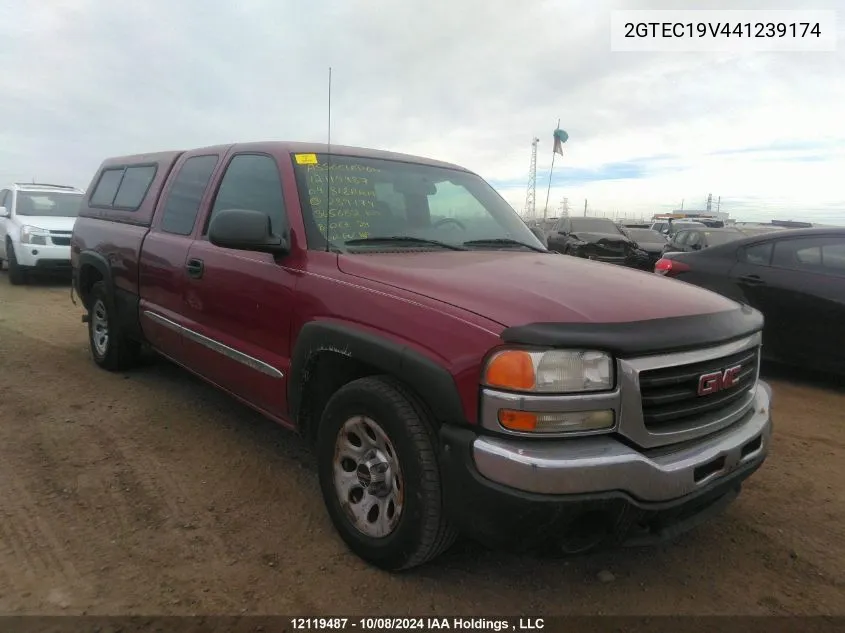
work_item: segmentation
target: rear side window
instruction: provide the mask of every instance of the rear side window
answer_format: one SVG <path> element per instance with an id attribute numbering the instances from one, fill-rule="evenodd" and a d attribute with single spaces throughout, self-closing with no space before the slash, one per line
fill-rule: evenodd
<path id="1" fill-rule="evenodd" d="M 100 207 L 110 207 L 123 210 L 136 210 L 141 204 L 155 176 L 157 168 L 155 165 L 139 165 L 137 166 L 111 168 L 104 170 L 90 198 L 90 205 Z"/>
<path id="2" fill-rule="evenodd" d="M 162 219 L 162 231 L 180 235 L 191 235 L 203 195 L 218 161 L 218 155 L 207 155 L 191 157 L 185 161 L 175 179 L 169 193 L 165 206 Z"/>
<path id="3" fill-rule="evenodd" d="M 845 275 L 845 237 L 814 236 L 805 238 L 785 239 L 777 242 L 771 265 L 795 270 L 828 274 L 839 276 Z"/>
<path id="4" fill-rule="evenodd" d="M 140 206 L 155 175 L 156 171 L 156 166 L 140 166 L 136 167 L 127 167 L 113 203 L 114 207 L 126 209 L 135 209 Z"/>
<path id="5" fill-rule="evenodd" d="M 101 206 L 111 206 L 116 195 L 118 187 L 122 178 L 124 170 L 122 167 L 117 169 L 108 169 L 103 172 L 91 196 L 90 201 L 92 205 Z"/>
<path id="6" fill-rule="evenodd" d="M 770 263 L 774 244 L 771 241 L 766 243 L 758 244 L 751 246 L 745 248 L 741 256 L 746 263 L 757 265 L 768 266 Z"/>
<path id="7" fill-rule="evenodd" d="M 268 215 L 271 219 L 271 226 L 274 233 L 279 234 L 285 226 L 285 212 L 280 174 L 276 161 L 271 156 L 255 154 L 241 154 L 234 157 L 229 163 L 224 174 L 209 218 L 209 223 L 220 210 L 241 209 L 259 211 Z M 206 233 L 208 228 L 208 222 L 205 228 Z"/>

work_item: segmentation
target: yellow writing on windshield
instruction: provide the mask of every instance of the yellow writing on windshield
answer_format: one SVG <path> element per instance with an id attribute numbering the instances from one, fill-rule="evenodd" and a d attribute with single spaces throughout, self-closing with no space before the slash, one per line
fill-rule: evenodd
<path id="1" fill-rule="evenodd" d="M 359 164 L 337 163 L 339 164 L 332 163 L 329 167 L 326 163 L 317 167 L 316 156 L 314 163 L 300 163 L 303 164 L 308 164 L 309 177 L 311 177 L 311 172 L 316 171 L 326 171 L 330 168 L 331 172 L 340 171 L 349 171 L 360 172 L 377 173 L 381 171 L 379 169 Z"/>

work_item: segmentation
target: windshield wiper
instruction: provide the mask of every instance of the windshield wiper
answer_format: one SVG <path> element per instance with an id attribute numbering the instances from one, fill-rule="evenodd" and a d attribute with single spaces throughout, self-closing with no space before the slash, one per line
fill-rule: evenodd
<path id="1" fill-rule="evenodd" d="M 412 244 L 421 244 L 437 246 L 453 250 L 465 251 L 469 249 L 462 246 L 455 245 L 440 241 L 409 236 L 389 236 L 387 237 L 377 237 L 359 238 L 345 241 L 343 245 L 376 244 L 382 243 L 387 244 L 405 243 Z"/>
<path id="2" fill-rule="evenodd" d="M 477 245 L 479 246 L 504 244 L 511 245 L 516 245 L 531 249 L 538 252 L 547 252 L 547 249 L 530 245 L 519 241 L 508 238 L 490 238 L 486 239 L 471 240 L 463 243 L 464 246 L 473 246 Z"/>

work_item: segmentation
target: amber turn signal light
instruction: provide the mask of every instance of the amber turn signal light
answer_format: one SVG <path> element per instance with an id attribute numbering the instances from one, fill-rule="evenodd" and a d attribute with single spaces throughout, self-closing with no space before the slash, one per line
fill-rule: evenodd
<path id="1" fill-rule="evenodd" d="M 508 389 L 531 390 L 535 385 L 536 380 L 533 360 L 529 353 L 518 350 L 501 351 L 491 359 L 487 366 L 485 378 L 485 382 L 488 386 Z"/>

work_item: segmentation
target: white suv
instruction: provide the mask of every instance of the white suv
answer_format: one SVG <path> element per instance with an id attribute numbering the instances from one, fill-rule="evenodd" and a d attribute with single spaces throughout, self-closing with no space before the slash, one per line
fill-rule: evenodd
<path id="1" fill-rule="evenodd" d="M 17 183 L 0 190 L 0 270 L 3 260 L 7 260 L 10 283 L 17 285 L 26 282 L 28 270 L 70 270 L 70 243 L 73 227 L 85 192 L 74 187 L 58 185 Z"/>

